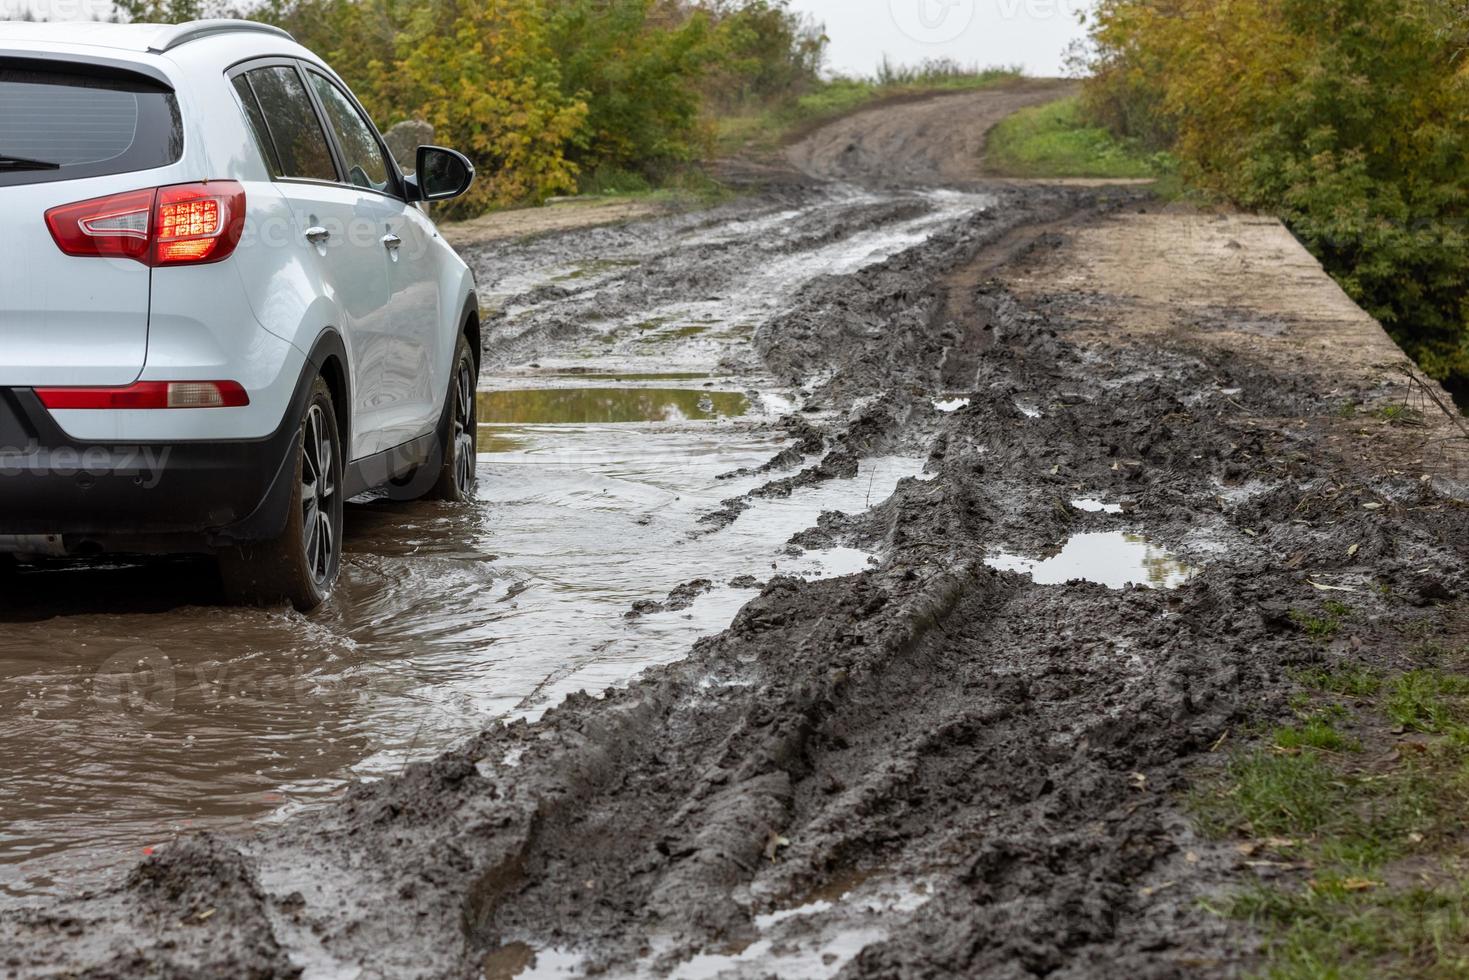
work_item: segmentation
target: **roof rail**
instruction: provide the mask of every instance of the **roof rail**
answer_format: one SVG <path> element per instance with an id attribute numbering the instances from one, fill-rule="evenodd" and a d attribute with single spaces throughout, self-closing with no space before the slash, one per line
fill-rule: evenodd
<path id="1" fill-rule="evenodd" d="M 288 32 L 278 27 L 254 21 L 231 19 L 212 19 L 188 22 L 163 28 L 155 36 L 148 50 L 152 53 L 161 54 L 195 40 L 220 34 L 243 32 L 265 33 L 293 40 Z"/>

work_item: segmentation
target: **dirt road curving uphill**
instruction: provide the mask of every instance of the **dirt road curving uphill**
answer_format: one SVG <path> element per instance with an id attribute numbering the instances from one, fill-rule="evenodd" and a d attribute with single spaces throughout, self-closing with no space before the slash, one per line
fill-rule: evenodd
<path id="1" fill-rule="evenodd" d="M 1194 834 L 1179 798 L 1222 741 L 1285 711 L 1293 668 L 1318 663 L 1402 664 L 1426 635 L 1464 643 L 1469 527 L 1462 443 L 1401 372 L 1402 357 L 1275 222 L 1159 209 L 1142 188 L 1007 187 L 953 177 L 974 134 L 919 147 L 936 128 L 859 133 L 855 116 L 795 153 L 809 172 L 861 180 L 790 182 L 706 213 L 485 246 L 472 252 L 488 308 L 485 395 L 533 389 L 552 414 L 498 426 L 482 449 L 490 504 L 512 517 L 481 526 L 482 545 L 518 565 L 501 594 L 532 614 L 518 656 L 544 649 L 546 680 L 472 736 L 310 811 L 242 835 L 181 836 L 114 884 L 0 912 L 0 971 L 13 976 L 846 978 L 1230 976 L 1252 963 L 1257 939 L 1198 900 L 1274 872 Z M 1365 625 L 1354 643 L 1308 638 L 1288 613 L 1319 601 L 1321 586 L 1352 590 Z M 671 394 L 651 396 L 653 428 L 609 428 L 587 420 L 586 401 L 609 413 L 614 385 L 639 391 L 689 386 L 698 410 Z M 641 560 L 678 578 L 644 575 L 607 608 L 535 603 L 537 594 L 622 579 Z M 486 601 L 460 630 L 434 634 L 435 645 L 494 653 L 501 621 Z M 997 118 L 1038 89 L 965 96 L 966 120 Z M 1420 426 L 1371 410 L 1411 399 L 1424 410 Z M 953 119 L 951 102 L 908 106 L 909 120 Z M 453 707 L 430 683 L 413 694 Z M 711 634 L 688 645 L 688 622 Z M 762 408 L 734 419 L 736 401 Z"/>
<path id="2" fill-rule="evenodd" d="M 987 90 L 951 94 L 923 99 L 905 99 L 858 112 L 822 128 L 786 149 L 788 162 L 810 178 L 930 186 L 969 182 L 981 178 L 985 133 L 1017 110 L 1075 95 L 1080 83 L 1056 79 L 1026 79 Z"/>

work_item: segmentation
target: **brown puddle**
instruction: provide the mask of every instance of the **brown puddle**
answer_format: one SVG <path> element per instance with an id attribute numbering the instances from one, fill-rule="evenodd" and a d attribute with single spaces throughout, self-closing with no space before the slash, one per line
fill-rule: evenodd
<path id="1" fill-rule="evenodd" d="M 764 478 L 721 479 L 732 471 L 757 467 L 782 448 L 776 434 L 722 426 L 680 425 L 484 427 L 478 500 L 460 507 L 375 500 L 347 507 L 344 576 L 330 604 L 314 614 L 226 607 L 212 562 L 184 559 L 60 563 L 24 570 L 0 599 L 0 751 L 9 761 L 0 788 L 0 907 L 78 887 L 104 887 L 151 848 L 189 830 L 235 826 L 274 813 L 283 815 L 335 796 L 345 779 L 392 774 L 501 720 L 534 716 L 577 690 L 598 692 L 627 682 L 648 666 L 679 659 L 699 637 L 721 631 L 751 596 L 730 582 L 749 574 L 842 575 L 866 568 L 868 554 L 847 549 L 787 556 L 784 543 L 828 511 L 858 512 L 922 469 L 921 460 L 875 458 L 853 479 L 833 480 L 781 500 L 763 501 L 718 535 L 689 540 L 698 518 Z M 633 602 L 663 598 L 676 586 L 704 577 L 718 586 L 687 610 L 626 620 Z"/>
<path id="2" fill-rule="evenodd" d="M 559 379 L 571 379 L 583 381 L 643 382 L 666 381 L 691 381 L 708 379 L 713 376 L 708 372 L 692 372 L 641 373 L 636 371 L 623 373 L 609 372 L 602 368 L 572 368 L 559 368 L 552 372 L 531 374 L 529 377 Z"/>
<path id="3" fill-rule="evenodd" d="M 665 388 L 618 387 L 602 388 L 511 389 L 479 393 L 479 422 L 485 425 L 510 424 L 606 424 L 652 422 L 674 422 L 744 416 L 750 409 L 749 399 L 739 392 Z"/>
<path id="4" fill-rule="evenodd" d="M 489 454 L 501 454 L 521 451 L 527 448 L 529 444 L 523 439 L 507 434 L 503 430 L 487 427 L 477 431 L 477 448 L 480 453 Z"/>
<path id="5" fill-rule="evenodd" d="M 484 980 L 513 980 L 534 963 L 536 959 L 535 951 L 529 946 L 523 943 L 516 942 L 500 947 L 486 955 L 482 965 Z"/>

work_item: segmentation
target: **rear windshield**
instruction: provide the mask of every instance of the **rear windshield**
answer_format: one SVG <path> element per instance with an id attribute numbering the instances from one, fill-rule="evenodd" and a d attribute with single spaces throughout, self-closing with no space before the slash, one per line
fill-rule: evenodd
<path id="1" fill-rule="evenodd" d="M 182 153 L 182 128 L 176 99 L 171 91 L 143 77 L 59 71 L 0 59 L 0 186 L 6 186 L 118 174 L 155 168 L 177 162 Z"/>

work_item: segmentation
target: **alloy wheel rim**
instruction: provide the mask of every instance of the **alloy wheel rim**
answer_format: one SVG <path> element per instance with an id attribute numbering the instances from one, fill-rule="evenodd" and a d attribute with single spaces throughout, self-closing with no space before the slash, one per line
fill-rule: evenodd
<path id="1" fill-rule="evenodd" d="M 311 405 L 303 424 L 301 501 L 303 509 L 303 545 L 307 565 L 314 580 L 319 586 L 327 583 L 335 566 L 338 538 L 334 520 L 338 490 L 335 474 L 335 452 L 324 410 L 318 405 Z"/>
<path id="2" fill-rule="evenodd" d="M 456 488 L 463 494 L 468 494 L 475 482 L 476 455 L 477 451 L 475 430 L 476 426 L 477 405 L 475 400 L 473 373 L 468 365 L 462 365 L 456 380 L 457 391 L 454 430 L 454 473 Z"/>

